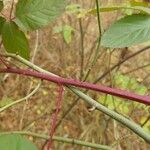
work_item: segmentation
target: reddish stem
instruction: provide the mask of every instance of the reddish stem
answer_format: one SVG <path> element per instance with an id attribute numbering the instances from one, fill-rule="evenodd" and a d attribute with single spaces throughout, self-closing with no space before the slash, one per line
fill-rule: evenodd
<path id="1" fill-rule="evenodd" d="M 64 90 L 62 85 L 58 85 L 58 95 L 56 103 L 56 110 L 53 117 L 52 122 L 50 133 L 50 138 L 48 142 L 48 145 L 47 150 L 52 150 L 52 138 L 55 132 L 56 128 L 57 121 L 58 115 L 61 109 L 61 104 L 63 97 L 63 92 Z"/>
<path id="2" fill-rule="evenodd" d="M 96 85 L 91 83 L 83 82 L 76 80 L 70 79 L 66 79 L 61 77 L 57 77 L 43 73 L 35 71 L 33 71 L 28 69 L 24 70 L 26 69 L 7 68 L 5 69 L 0 69 L 0 73 L 10 73 L 19 74 L 23 75 L 30 76 L 38 78 L 49 81 L 59 84 L 64 85 L 70 85 L 74 86 L 88 89 L 96 91 L 101 92 L 112 95 L 117 96 L 123 98 L 124 98 L 135 101 L 145 104 L 150 105 L 150 96 L 143 96 L 123 90 L 112 88 L 101 85 Z"/>

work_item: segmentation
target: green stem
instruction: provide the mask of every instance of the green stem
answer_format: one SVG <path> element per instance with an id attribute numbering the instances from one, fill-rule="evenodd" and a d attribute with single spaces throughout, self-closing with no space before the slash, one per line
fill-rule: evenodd
<path id="1" fill-rule="evenodd" d="M 34 90 L 29 94 L 23 98 L 22 98 L 11 103 L 1 108 L 0 109 L 0 113 L 9 108 L 15 105 L 24 101 L 29 98 L 37 92 L 41 84 L 41 81 Z"/>
<path id="2" fill-rule="evenodd" d="M 98 45 L 96 50 L 94 60 L 93 58 L 92 66 L 95 65 L 95 64 L 97 61 L 99 54 L 99 52 L 101 41 L 102 29 L 101 24 L 101 20 L 99 8 L 99 0 L 96 0 L 97 16 L 98 25 L 99 33 Z"/>
<path id="3" fill-rule="evenodd" d="M 106 107 L 97 102 L 90 97 L 86 95 L 82 92 L 74 88 L 69 89 L 74 92 L 76 94 L 86 102 L 93 106 L 98 110 L 101 111 L 109 116 L 114 119 L 121 123 L 130 129 L 135 133 L 141 137 L 146 141 L 149 143 L 150 143 L 150 134 L 149 134 L 142 129 L 139 125 L 130 120 L 115 112 L 111 110 L 110 110 Z"/>
<path id="4" fill-rule="evenodd" d="M 92 143 L 83 141 L 70 138 L 61 137 L 57 136 L 53 136 L 52 140 L 53 139 L 55 141 L 61 142 L 65 143 L 74 144 L 87 147 L 96 149 L 107 150 L 113 150 L 113 148 L 108 146 L 97 144 Z M 28 135 L 39 138 L 46 139 L 46 140 L 50 138 L 48 135 L 35 133 L 26 131 L 14 131 L 10 132 L 4 132 L 0 133 L 0 136 L 8 134 L 17 134 Z"/>
<path id="5" fill-rule="evenodd" d="M 87 81 L 86 80 L 88 77 L 93 67 L 96 63 L 99 56 L 99 53 L 101 42 L 102 29 L 101 24 L 100 12 L 99 7 L 99 0 L 96 0 L 96 6 L 97 18 L 99 31 L 99 35 L 97 47 L 95 52 L 94 57 L 91 63 L 91 65 L 86 74 L 83 81 Z"/>
<path id="6" fill-rule="evenodd" d="M 84 75 L 84 34 L 82 24 L 82 18 L 79 18 L 79 21 L 80 33 L 81 47 L 80 54 L 81 58 L 81 62 L 80 73 L 80 79 L 81 81 Z"/>
<path id="7" fill-rule="evenodd" d="M 95 107 L 97 110 L 101 111 L 109 116 L 114 119 L 126 126 L 127 128 L 131 129 L 131 130 L 142 138 L 149 143 L 150 143 L 150 135 L 144 131 L 141 127 L 132 121 L 117 113 L 111 110 L 110 110 L 106 107 L 97 102 L 90 97 L 86 95 L 82 92 L 81 91 L 70 86 L 67 86 L 68 88 L 81 98 L 86 102 L 90 104 L 90 105 Z M 55 75 L 35 65 L 21 57 L 17 55 L 13 54 L 6 54 L 2 56 L 17 58 L 16 59 L 18 60 L 27 66 L 28 66 L 33 69 L 37 71 L 46 73 L 50 75 Z"/>

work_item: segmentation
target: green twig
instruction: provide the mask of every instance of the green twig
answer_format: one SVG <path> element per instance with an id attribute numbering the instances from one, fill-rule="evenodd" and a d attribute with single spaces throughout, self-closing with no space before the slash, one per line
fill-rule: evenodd
<path id="1" fill-rule="evenodd" d="M 99 0 L 96 0 L 96 6 L 97 18 L 99 31 L 99 35 L 97 47 L 95 52 L 94 57 L 91 63 L 91 65 L 86 74 L 84 78 L 84 80 L 85 82 L 88 77 L 93 67 L 96 63 L 99 56 L 99 53 L 101 42 L 102 29 L 101 24 L 100 12 L 99 7 Z"/>
<path id="2" fill-rule="evenodd" d="M 81 58 L 81 62 L 80 73 L 80 79 L 81 81 L 84 75 L 84 34 L 82 24 L 82 18 L 79 18 L 79 23 L 80 31 L 80 35 L 81 47 L 80 54 Z"/>
<path id="3" fill-rule="evenodd" d="M 150 134 L 149 134 L 142 129 L 139 125 L 130 120 L 115 112 L 111 110 L 110 110 L 106 107 L 97 102 L 90 97 L 86 95 L 82 92 L 74 88 L 69 89 L 74 92 L 76 94 L 86 102 L 93 106 L 98 110 L 101 111 L 109 116 L 114 119 L 121 123 L 130 129 L 135 133 L 141 137 L 146 141 L 149 143 L 150 143 Z"/>
<path id="4" fill-rule="evenodd" d="M 9 108 L 15 105 L 24 101 L 34 95 L 38 90 L 41 84 L 41 81 L 34 90 L 26 96 L 9 104 L 1 108 L 0 109 L 0 113 Z"/>
<path id="5" fill-rule="evenodd" d="M 97 144 L 92 143 L 83 141 L 70 138 L 61 137 L 57 136 L 53 136 L 52 140 L 65 143 L 74 144 L 87 147 L 96 149 L 107 150 L 113 150 L 113 148 L 108 146 Z M 28 135 L 39 138 L 46 139 L 46 140 L 50 138 L 48 135 L 35 133 L 26 131 L 15 131 L 11 132 L 4 132 L 0 133 L 0 136 L 8 134 L 17 134 Z"/>

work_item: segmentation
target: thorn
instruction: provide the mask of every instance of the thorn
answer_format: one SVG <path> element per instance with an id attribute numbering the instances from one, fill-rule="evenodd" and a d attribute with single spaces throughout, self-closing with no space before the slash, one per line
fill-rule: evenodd
<path id="1" fill-rule="evenodd" d="M 97 107 L 92 106 L 94 107 L 92 107 L 88 109 L 90 113 L 91 112 L 94 111 L 96 108 Z"/>

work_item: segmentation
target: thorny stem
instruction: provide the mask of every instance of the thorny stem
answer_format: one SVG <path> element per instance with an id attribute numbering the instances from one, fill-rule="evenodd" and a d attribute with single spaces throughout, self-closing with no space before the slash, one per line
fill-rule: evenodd
<path id="1" fill-rule="evenodd" d="M 63 91 L 64 93 L 63 85 L 58 85 L 58 96 L 56 102 L 56 110 L 53 117 L 52 122 L 50 133 L 50 137 L 48 143 L 47 150 L 51 150 L 52 148 L 52 139 L 55 132 L 57 122 L 58 116 L 59 113 L 61 109 L 61 105 L 63 97 Z"/>
<path id="2" fill-rule="evenodd" d="M 23 75 L 28 76 L 39 78 L 43 80 L 51 81 L 52 82 L 63 85 L 70 85 L 74 86 L 88 89 L 96 91 L 101 92 L 112 95 L 131 100 L 136 101 L 141 103 L 150 105 L 150 96 L 145 96 L 139 95 L 123 90 L 112 88 L 101 85 L 96 85 L 91 83 L 85 82 L 80 81 L 72 79 L 67 79 L 60 77 L 56 77 L 49 75 L 48 74 L 35 71 L 27 69 L 8 68 L 7 68 L 1 69 L 0 68 L 0 73 L 11 73 Z"/>

